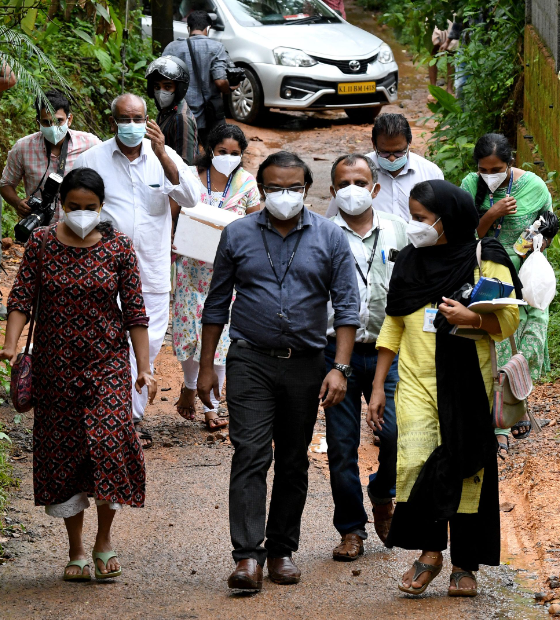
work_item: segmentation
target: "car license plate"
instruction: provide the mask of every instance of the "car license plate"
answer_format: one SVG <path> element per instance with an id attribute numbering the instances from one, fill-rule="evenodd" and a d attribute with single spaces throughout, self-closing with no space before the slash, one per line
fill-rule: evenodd
<path id="1" fill-rule="evenodd" d="M 359 94 L 372 93 L 376 92 L 376 82 L 358 82 L 354 83 L 338 83 L 338 94 L 342 95 L 355 94 Z"/>

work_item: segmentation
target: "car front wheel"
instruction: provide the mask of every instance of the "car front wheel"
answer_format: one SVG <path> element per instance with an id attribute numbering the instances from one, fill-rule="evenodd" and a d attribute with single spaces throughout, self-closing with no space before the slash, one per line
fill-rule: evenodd
<path id="1" fill-rule="evenodd" d="M 266 110 L 263 104 L 263 97 L 262 88 L 258 79 L 254 73 L 249 69 L 245 67 L 246 78 L 242 81 L 237 89 L 233 91 L 229 97 L 229 107 L 232 118 L 237 121 L 249 124 L 254 123 L 262 117 Z"/>
<path id="2" fill-rule="evenodd" d="M 380 113 L 382 109 L 382 106 L 377 106 L 372 108 L 346 108 L 345 112 L 349 119 L 355 124 L 371 124 Z"/>

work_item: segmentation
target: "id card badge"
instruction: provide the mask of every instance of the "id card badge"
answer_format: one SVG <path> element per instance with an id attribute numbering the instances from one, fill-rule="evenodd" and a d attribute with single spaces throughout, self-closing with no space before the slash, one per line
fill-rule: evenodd
<path id="1" fill-rule="evenodd" d="M 438 311 L 438 309 L 434 308 L 425 308 L 424 321 L 423 330 L 424 332 L 437 333 L 437 331 L 434 326 L 434 321 Z"/>

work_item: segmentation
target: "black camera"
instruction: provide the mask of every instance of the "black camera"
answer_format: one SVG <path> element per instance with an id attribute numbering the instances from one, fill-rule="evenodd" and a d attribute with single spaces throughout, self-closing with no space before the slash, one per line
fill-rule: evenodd
<path id="1" fill-rule="evenodd" d="M 56 201 L 63 178 L 59 174 L 51 173 L 48 177 L 41 192 L 41 199 L 35 196 L 31 196 L 27 203 L 31 210 L 31 214 L 24 218 L 14 227 L 15 237 L 18 242 L 25 243 L 35 228 L 39 226 L 46 226 L 50 223 L 55 212 L 56 205 Z"/>
<path id="2" fill-rule="evenodd" d="M 227 81 L 228 81 L 230 86 L 233 87 L 238 86 L 242 81 L 246 79 L 246 74 L 243 68 L 237 67 L 231 63 L 226 68 Z"/>

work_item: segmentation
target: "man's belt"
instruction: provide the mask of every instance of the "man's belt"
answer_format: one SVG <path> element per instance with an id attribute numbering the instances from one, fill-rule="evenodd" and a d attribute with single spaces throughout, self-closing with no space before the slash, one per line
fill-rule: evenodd
<path id="1" fill-rule="evenodd" d="M 314 349 L 298 350 L 294 350 L 290 348 L 265 348 L 256 346 L 242 339 L 233 340 L 233 342 L 242 348 L 249 349 L 264 354 L 268 356 L 282 359 L 286 359 L 298 357 L 310 357 L 318 354 L 321 350 Z"/>

